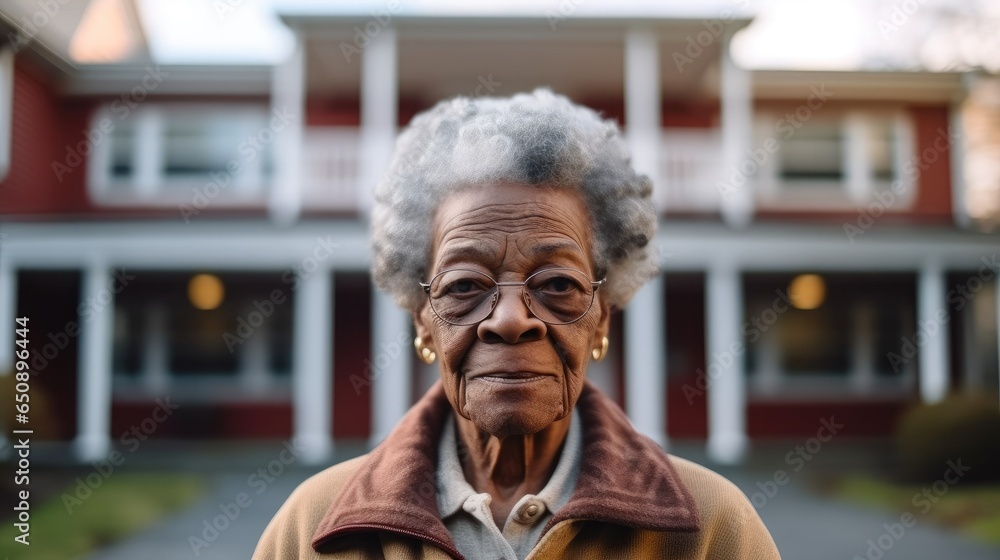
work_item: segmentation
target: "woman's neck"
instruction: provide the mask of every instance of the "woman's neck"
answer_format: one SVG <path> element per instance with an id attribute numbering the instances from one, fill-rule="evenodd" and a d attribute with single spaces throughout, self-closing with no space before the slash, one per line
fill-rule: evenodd
<path id="1" fill-rule="evenodd" d="M 571 414 L 535 434 L 510 436 L 500 439 L 481 431 L 468 419 L 456 414 L 458 432 L 458 453 L 466 480 L 477 492 L 490 494 L 492 498 L 491 511 L 498 527 L 502 528 L 514 504 L 525 494 L 536 494 L 542 490 L 554 471 L 569 428 Z"/>

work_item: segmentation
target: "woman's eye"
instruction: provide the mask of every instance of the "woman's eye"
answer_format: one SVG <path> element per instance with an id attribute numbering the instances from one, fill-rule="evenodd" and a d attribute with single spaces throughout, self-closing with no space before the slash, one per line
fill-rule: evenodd
<path id="1" fill-rule="evenodd" d="M 449 292 L 453 293 L 464 294 L 472 292 L 476 290 L 477 288 L 476 282 L 471 280 L 460 280 L 451 284 Z"/>
<path id="2" fill-rule="evenodd" d="M 549 280 L 546 285 L 546 289 L 555 292 L 564 292 L 571 291 L 575 286 L 573 281 L 564 277 L 557 277 Z"/>

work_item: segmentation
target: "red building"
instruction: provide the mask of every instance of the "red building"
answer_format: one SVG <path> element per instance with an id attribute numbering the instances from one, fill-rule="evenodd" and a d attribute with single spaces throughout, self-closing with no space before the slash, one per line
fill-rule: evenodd
<path id="1" fill-rule="evenodd" d="M 642 17 L 579 17 L 541 12 L 500 18 L 419 14 L 387 10 L 375 14 L 283 13 L 297 40 L 291 58 L 275 67 L 154 65 L 140 40 L 124 63 L 77 64 L 55 29 L 42 29 L 25 44 L 5 45 L 0 56 L 0 198 L 0 341 L 0 372 L 12 369 L 14 317 L 30 316 L 34 391 L 48 406 L 48 438 L 74 443 L 81 459 L 100 458 L 163 397 L 180 406 L 158 430 L 156 438 L 300 438 L 313 460 L 322 460 L 338 440 L 379 440 L 437 374 L 412 358 L 410 319 L 369 284 L 367 221 L 372 186 L 388 162 L 393 136 L 414 114 L 452 95 L 504 95 L 545 85 L 620 121 L 638 168 L 654 178 L 663 271 L 615 321 L 609 360 L 591 366 L 591 378 L 622 404 L 640 429 L 660 441 L 703 438 L 716 461 L 737 461 L 751 440 L 814 435 L 819 418 L 832 415 L 854 436 L 887 436 L 903 408 L 922 399 L 933 403 L 956 388 L 998 392 L 997 237 L 971 229 L 963 169 L 962 101 L 976 81 L 959 73 L 748 71 L 731 61 L 728 42 L 751 19 L 724 12 Z M 32 15 L 11 12 L 0 26 L 3 36 L 25 31 L 17 22 Z M 135 17 L 124 22 L 143 37 Z"/>

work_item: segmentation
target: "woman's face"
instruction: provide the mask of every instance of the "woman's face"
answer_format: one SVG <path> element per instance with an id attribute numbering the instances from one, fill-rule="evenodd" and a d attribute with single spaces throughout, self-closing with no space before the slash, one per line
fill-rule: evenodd
<path id="1" fill-rule="evenodd" d="M 497 437 L 536 433 L 569 414 L 580 395 L 591 350 L 599 346 L 608 329 L 609 313 L 600 289 L 590 311 L 578 321 L 564 325 L 548 325 L 531 314 L 518 287 L 501 287 L 499 300 L 491 314 L 479 324 L 458 327 L 441 320 L 425 301 L 414 317 L 418 335 L 440 358 L 440 367 L 447 396 L 456 411 L 474 423 L 481 430 Z M 500 282 L 519 282 L 540 269 L 556 267 L 575 268 L 595 280 L 591 258 L 591 234 L 585 204 L 575 191 L 506 183 L 498 187 L 466 189 L 447 198 L 439 207 L 434 224 L 428 280 L 443 269 L 462 268 L 484 272 Z"/>

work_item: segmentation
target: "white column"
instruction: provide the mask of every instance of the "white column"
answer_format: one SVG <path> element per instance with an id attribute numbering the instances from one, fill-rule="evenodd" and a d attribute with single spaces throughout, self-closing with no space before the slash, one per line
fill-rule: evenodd
<path id="1" fill-rule="evenodd" d="M 625 135 L 636 171 L 649 177 L 654 184 L 653 196 L 657 209 L 661 211 L 665 209 L 666 191 L 659 178 L 661 126 L 661 96 L 658 43 L 656 35 L 650 30 L 633 29 L 627 32 L 625 42 L 624 78 L 625 94 Z"/>
<path id="2" fill-rule="evenodd" d="M 726 29 L 721 47 L 720 113 L 722 140 L 723 181 L 727 183 L 736 172 L 745 173 L 742 168 L 748 157 L 747 152 L 751 145 L 752 135 L 752 90 L 750 73 L 737 65 L 730 55 L 732 30 Z M 751 221 L 754 210 L 754 178 L 749 176 L 742 185 L 732 185 L 733 189 L 720 189 L 722 215 L 725 222 L 731 227 L 744 227 Z"/>
<path id="3" fill-rule="evenodd" d="M 15 322 L 17 315 L 17 272 L 2 256 L 3 247 L 0 247 L 0 378 L 12 374 L 15 361 L 15 328 L 19 327 Z M 7 445 L 8 441 L 5 434 L 0 433 L 0 458 L 6 459 L 11 451 Z M 33 328 L 29 320 L 28 329 Z M 1 238 L 0 243 L 5 242 Z"/>
<path id="4" fill-rule="evenodd" d="M 392 429 L 410 407 L 412 359 L 414 353 L 410 343 L 411 319 L 409 314 L 397 307 L 391 298 L 375 289 L 372 306 L 371 354 L 370 365 L 372 376 L 372 430 L 370 442 L 373 446 L 380 442 Z"/>
<path id="5" fill-rule="evenodd" d="M 728 265 L 720 264 L 712 267 L 706 274 L 706 355 L 708 382 L 708 453 L 710 458 L 718 463 L 737 464 L 744 456 L 747 446 L 746 421 L 746 393 L 743 354 L 745 350 L 741 328 L 743 314 L 743 295 L 740 275 L 736 269 Z M 737 357 L 733 351 L 737 344 L 742 350 Z"/>
<path id="6" fill-rule="evenodd" d="M 384 28 L 365 48 L 361 56 L 361 156 L 358 189 L 358 202 L 363 213 L 372 207 L 374 186 L 385 172 L 391 157 L 393 144 L 396 133 L 398 117 L 397 38 L 395 28 L 390 25 Z"/>
<path id="7" fill-rule="evenodd" d="M 110 429 L 112 386 L 111 363 L 113 339 L 113 324 L 114 294 L 113 289 L 117 289 L 105 263 L 99 261 L 91 263 L 83 272 L 80 307 L 84 310 L 78 317 L 80 328 L 78 371 L 78 434 L 75 442 L 77 457 L 82 461 L 95 461 L 104 458 L 111 449 Z"/>
<path id="8" fill-rule="evenodd" d="M 664 278 L 661 273 L 644 286 L 631 300 L 624 313 L 625 388 L 627 413 L 636 429 L 665 447 L 667 443 L 665 416 L 666 412 L 665 391 L 666 370 L 665 357 L 664 290 Z"/>
<path id="9" fill-rule="evenodd" d="M 4 376 L 12 371 L 14 365 L 15 337 L 14 333 L 17 310 L 17 271 L 4 259 L 0 259 L 0 376 Z M 33 328 L 29 321 L 28 328 Z"/>
<path id="10" fill-rule="evenodd" d="M 333 449 L 331 434 L 332 400 L 332 356 L 334 340 L 332 319 L 333 313 L 332 274 L 329 270 L 319 269 L 303 280 L 294 298 L 292 376 L 292 387 L 294 434 L 297 443 L 303 447 L 303 461 L 308 464 L 320 464 L 329 458 Z"/>
<path id="11" fill-rule="evenodd" d="M 917 334 L 914 341 L 918 347 L 919 379 L 919 387 L 922 400 L 926 403 L 935 403 L 944 399 L 948 392 L 950 367 L 948 325 L 940 319 L 939 313 L 949 313 L 946 303 L 945 274 L 939 263 L 927 262 L 920 270 L 918 284 L 917 321 Z"/>
<path id="12" fill-rule="evenodd" d="M 306 65 L 304 40 L 299 34 L 291 56 L 284 62 L 275 66 L 272 75 L 272 111 L 267 123 L 276 115 L 289 115 L 288 121 L 281 130 L 275 129 L 274 150 L 274 175 L 271 179 L 269 198 L 269 213 L 274 221 L 284 224 L 294 223 L 298 218 L 302 207 L 303 139 L 305 120 Z"/>

